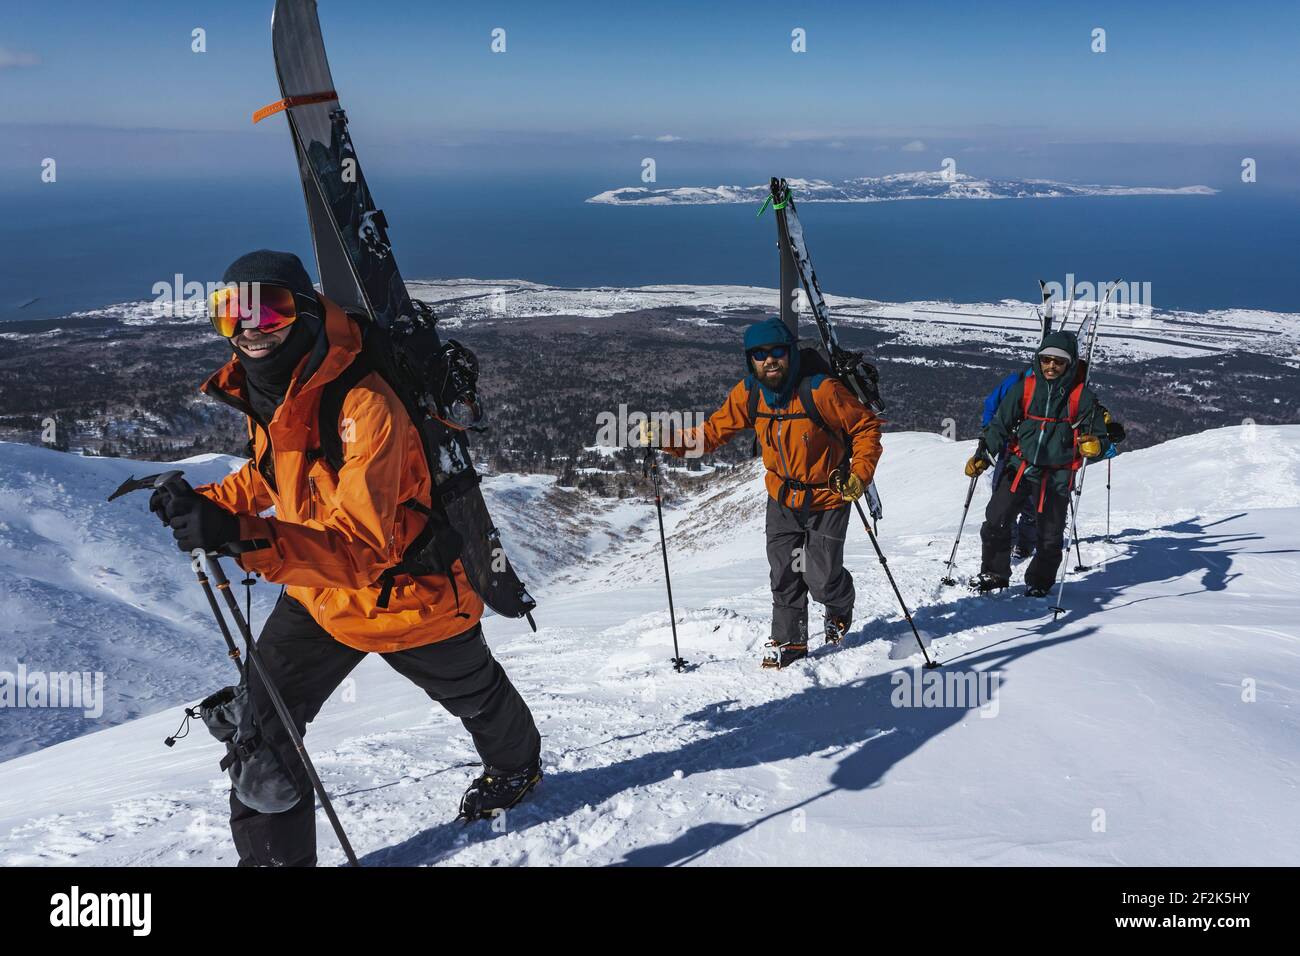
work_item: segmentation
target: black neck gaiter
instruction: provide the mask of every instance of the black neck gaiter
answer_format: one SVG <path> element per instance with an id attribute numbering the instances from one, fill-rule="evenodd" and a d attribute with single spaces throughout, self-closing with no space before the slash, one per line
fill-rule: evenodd
<path id="1" fill-rule="evenodd" d="M 283 400 L 299 362 L 311 351 L 321 327 L 303 315 L 291 328 L 290 334 L 283 343 L 268 355 L 255 358 L 247 355 L 235 346 L 239 363 L 244 370 L 250 403 L 256 416 L 264 425 L 268 423 Z"/>

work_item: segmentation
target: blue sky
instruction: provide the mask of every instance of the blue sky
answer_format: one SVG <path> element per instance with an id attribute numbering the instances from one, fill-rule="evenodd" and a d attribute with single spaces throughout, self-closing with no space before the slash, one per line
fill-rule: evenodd
<path id="1" fill-rule="evenodd" d="M 662 182 L 724 181 L 756 175 L 777 157 L 796 175 L 835 177 L 937 167 L 946 155 L 972 173 L 1156 184 L 1233 181 L 1242 156 L 1260 159 L 1260 184 L 1296 189 L 1300 179 L 1300 72 L 1294 47 L 1300 28 L 1300 5 L 1293 3 L 722 3 L 473 3 L 321 0 L 321 17 L 334 74 L 364 159 L 381 149 L 391 169 L 518 173 L 560 169 L 609 185 L 636 182 L 641 156 L 655 156 Z M 86 175 L 239 175 L 287 160 L 282 118 L 251 127 L 250 111 L 278 96 L 270 52 L 270 0 L 206 2 L 66 1 L 8 6 L 0 37 L 0 175 L 23 175 L 46 154 Z M 190 30 L 206 28 L 208 53 L 190 52 Z M 489 51 L 492 28 L 507 30 L 507 53 Z M 806 29 L 808 53 L 791 53 L 790 32 Z M 1091 30 L 1106 29 L 1107 53 L 1090 52 Z"/>

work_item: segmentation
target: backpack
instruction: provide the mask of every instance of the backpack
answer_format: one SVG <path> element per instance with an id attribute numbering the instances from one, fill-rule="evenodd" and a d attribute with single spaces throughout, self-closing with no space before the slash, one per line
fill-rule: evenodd
<path id="1" fill-rule="evenodd" d="M 804 347 L 799 349 L 799 363 L 800 377 L 795 390 L 804 411 L 798 413 L 780 412 L 760 412 L 758 408 L 761 391 L 752 375 L 747 377 L 747 417 L 754 423 L 755 431 L 752 454 L 757 457 L 759 453 L 759 442 L 757 432 L 757 421 L 761 418 L 780 420 L 808 419 L 815 427 L 833 436 L 843 447 L 844 454 L 837 471 L 846 470 L 851 458 L 852 442 L 850 436 L 840 430 L 832 429 L 818 410 L 813 395 L 814 386 L 824 377 L 836 377 L 830 363 L 820 348 Z M 808 492 L 813 486 L 785 478 L 782 497 L 782 504 L 791 490 Z M 804 510 L 808 509 L 812 496 L 805 494 Z"/>
<path id="2" fill-rule="evenodd" d="M 412 323 L 399 334 L 349 312 L 361 330 L 363 347 L 346 370 L 322 388 L 319 409 L 319 448 L 308 452 L 309 460 L 321 459 L 337 473 L 344 461 L 340 422 L 345 395 L 370 373 L 377 372 L 398 397 L 418 431 L 431 480 L 431 507 L 413 499 L 400 503 L 426 516 L 426 526 L 407 548 L 399 562 L 382 572 L 377 606 L 386 609 L 396 577 L 447 574 L 459 604 L 453 567 L 458 558 L 473 588 L 488 606 L 505 617 L 526 617 L 535 632 L 536 625 L 530 612 L 537 606 L 505 556 L 498 531 L 493 524 L 480 490 L 481 478 L 473 468 L 464 428 L 446 421 L 428 407 L 449 408 L 459 400 L 473 403 L 478 363 L 470 350 L 455 340 L 440 342 L 427 309 L 417 307 L 418 317 L 429 321 Z"/>

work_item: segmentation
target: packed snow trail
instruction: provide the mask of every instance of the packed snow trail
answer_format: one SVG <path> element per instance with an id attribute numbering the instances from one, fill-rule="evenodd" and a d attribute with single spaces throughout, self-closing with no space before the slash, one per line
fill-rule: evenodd
<path id="1" fill-rule="evenodd" d="M 920 680 L 919 657 L 896 663 L 886 657 L 893 639 L 908 632 L 864 532 L 852 529 L 845 560 L 857 584 L 856 620 L 843 648 L 815 647 L 808 661 L 776 673 L 758 668 L 771 610 L 763 545 L 763 491 L 756 471 L 673 503 L 665 513 L 682 652 L 692 669 L 675 675 L 652 502 L 620 502 L 605 519 L 619 543 L 539 593 L 538 634 L 516 621 L 484 620 L 489 641 L 538 717 L 546 778 L 534 796 L 497 826 L 453 824 L 457 800 L 478 762 L 462 727 L 372 654 L 329 701 L 306 740 L 363 864 L 1292 864 L 1300 857 L 1300 832 L 1275 824 L 1292 813 L 1300 780 L 1300 594 L 1300 426 L 1222 428 L 1122 456 L 1115 461 L 1111 544 L 1103 541 L 1105 481 L 1089 482 L 1079 519 L 1088 573 L 1070 576 L 1066 614 L 1053 623 L 1046 601 L 1005 594 L 985 599 L 939 585 L 960 513 L 970 445 L 921 434 L 887 434 L 879 482 L 890 507 L 880 538 L 900 587 L 944 666 L 936 674 L 993 692 L 964 706 L 898 706 L 900 680 Z M 222 750 L 199 726 L 169 751 L 161 743 L 181 717 L 177 706 L 0 763 L 0 858 L 10 864 L 231 864 L 226 779 L 215 768 Z M 120 560 L 162 559 L 159 529 L 142 522 L 120 530 Z M 978 520 L 989 493 L 981 482 L 955 570 L 959 578 L 978 570 Z M 343 861 L 327 822 L 317 814 L 321 863 Z M 159 575 L 178 594 L 187 568 Z M 7 551 L 0 568 L 12 577 L 19 553 Z M 217 635 L 206 645 L 221 666 Z"/>

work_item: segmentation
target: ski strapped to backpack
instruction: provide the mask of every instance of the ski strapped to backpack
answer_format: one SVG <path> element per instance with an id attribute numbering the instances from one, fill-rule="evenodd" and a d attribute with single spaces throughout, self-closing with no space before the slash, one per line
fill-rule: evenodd
<path id="1" fill-rule="evenodd" d="M 796 339 L 798 314 L 794 308 L 796 283 L 802 290 L 816 324 L 821 342 L 820 361 L 826 372 L 841 381 L 859 401 L 877 415 L 885 409 L 879 390 L 879 376 L 874 366 L 865 361 L 862 353 L 849 350 L 840 345 L 811 261 L 791 190 L 784 179 L 773 177 L 770 181 L 770 194 L 760 208 L 758 216 L 771 206 L 776 216 L 781 267 L 781 316 Z M 866 495 L 873 519 L 878 521 L 884 516 L 881 500 L 873 480 L 868 486 Z"/>
<path id="2" fill-rule="evenodd" d="M 535 628 L 530 612 L 536 605 L 512 567 L 485 502 L 469 448 L 466 429 L 479 429 L 483 413 L 473 389 L 478 367 L 471 353 L 454 341 L 441 342 L 432 310 L 410 297 L 396 263 L 383 212 L 377 207 L 361 168 L 329 67 L 314 0 L 276 0 L 271 40 L 282 99 L 258 113 L 285 115 L 300 173 L 322 293 L 360 322 L 366 359 L 399 396 L 419 431 L 433 486 L 428 529 L 397 568 L 451 567 L 458 555 L 470 584 L 489 607 L 506 617 L 526 617 Z M 322 423 L 322 456 L 341 465 L 342 450 L 334 451 L 339 421 L 334 415 Z M 407 571 L 397 569 L 379 584 L 385 602 L 391 593 L 391 579 Z M 334 388 L 329 405 L 341 407 L 347 378 Z M 359 367 L 351 377 L 353 386 L 366 373 Z"/>
<path id="3" fill-rule="evenodd" d="M 415 397 L 419 391 L 411 386 L 394 360 L 386 331 L 358 319 L 363 335 L 362 349 L 345 371 L 322 387 L 319 409 L 319 448 L 308 451 L 308 458 L 322 460 L 337 474 L 344 464 L 342 408 L 346 394 L 374 371 L 392 388 L 418 430 L 431 479 L 431 506 L 412 498 L 400 504 L 422 514 L 427 522 L 419 535 L 409 544 L 400 561 L 384 571 L 376 583 L 380 588 L 377 607 L 387 608 L 397 577 L 447 574 L 461 618 L 460 599 L 453 568 L 459 558 L 472 586 L 488 605 L 505 616 L 525 617 L 536 631 L 531 613 L 535 603 L 504 557 L 496 527 L 488 527 L 480 541 L 461 535 L 448 513 L 461 506 L 467 492 L 477 489 L 482 479 L 473 468 L 442 476 L 438 467 L 437 450 L 449 440 L 461 440 L 455 426 L 429 412 Z M 442 347 L 443 359 L 434 375 L 447 388 L 455 377 L 447 366 L 471 364 L 472 359 L 449 359 L 447 354 L 468 351 L 451 340 Z M 473 383 L 457 382 L 472 393 Z"/>

